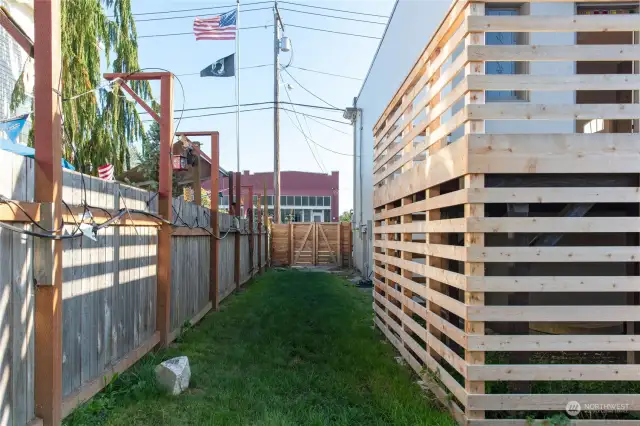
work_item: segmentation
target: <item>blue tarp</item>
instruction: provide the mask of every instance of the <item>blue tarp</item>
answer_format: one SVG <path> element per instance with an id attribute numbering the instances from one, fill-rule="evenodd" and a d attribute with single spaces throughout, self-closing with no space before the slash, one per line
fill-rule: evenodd
<path id="1" fill-rule="evenodd" d="M 0 139 L 0 149 L 14 153 L 20 155 L 27 157 L 34 158 L 35 154 L 35 149 L 24 145 L 18 144 L 13 143 L 9 141 Z M 62 167 L 71 170 L 75 170 L 74 166 L 72 165 L 64 159 L 62 159 Z"/>
<path id="2" fill-rule="evenodd" d="M 25 124 L 29 114 L 25 114 L 6 120 L 0 120 L 0 149 L 24 156 L 34 158 L 35 154 L 35 149 L 17 143 L 17 139 Z M 71 170 L 76 170 L 73 166 L 64 159 L 62 159 L 62 167 Z"/>

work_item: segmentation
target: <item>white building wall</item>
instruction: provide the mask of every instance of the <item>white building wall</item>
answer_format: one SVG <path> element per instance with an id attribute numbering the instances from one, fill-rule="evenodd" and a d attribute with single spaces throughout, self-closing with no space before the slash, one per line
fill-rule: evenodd
<path id="1" fill-rule="evenodd" d="M 354 163 L 354 214 L 353 223 L 354 265 L 364 274 L 371 274 L 372 262 L 372 237 L 371 230 L 373 215 L 373 127 L 415 63 L 445 16 L 451 4 L 451 0 L 397 0 L 388 25 L 356 102 L 356 107 L 362 110 L 355 123 L 355 151 L 356 155 Z M 365 234 L 363 224 L 367 228 Z"/>

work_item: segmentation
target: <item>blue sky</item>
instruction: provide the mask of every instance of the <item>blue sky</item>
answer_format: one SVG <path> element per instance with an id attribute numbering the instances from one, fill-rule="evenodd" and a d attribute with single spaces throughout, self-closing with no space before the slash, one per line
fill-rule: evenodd
<path id="1" fill-rule="evenodd" d="M 380 22 L 386 19 L 368 16 L 348 14 L 279 3 L 286 34 L 292 41 L 294 56 L 291 65 L 359 78 L 365 78 L 379 40 L 334 34 L 286 26 L 291 24 L 381 37 L 385 26 L 295 13 L 286 8 Z M 178 75 L 198 72 L 210 63 L 235 51 L 235 41 L 198 41 L 191 35 L 144 38 L 139 39 L 140 67 L 165 67 Z M 240 168 L 254 172 L 273 170 L 273 109 L 240 114 Z M 234 78 L 204 78 L 195 75 L 180 77 L 185 89 L 185 108 L 235 104 Z M 361 86 L 362 81 L 333 77 L 292 68 L 288 70 L 298 82 L 331 104 L 342 108 L 351 105 Z M 291 122 L 298 124 L 293 113 L 281 112 L 281 170 L 321 171 L 303 137 Z M 216 130 L 220 132 L 221 166 L 236 171 L 235 114 L 183 119 L 178 130 Z M 240 67 L 273 63 L 273 26 L 240 32 Z M 273 68 L 268 66 L 240 71 L 240 101 L 244 103 L 271 101 L 273 97 Z M 303 129 L 314 141 L 335 151 L 352 153 L 352 126 L 329 122 L 322 122 L 343 132 L 339 133 L 310 119 L 305 120 L 299 116 Z M 310 144 L 326 172 L 340 170 L 340 211 L 352 208 L 353 174 L 353 158 L 332 153 Z M 222 10 L 136 16 L 138 35 L 191 32 L 193 18 L 141 22 L 141 19 L 226 12 Z M 296 3 L 389 16 L 394 0 L 362 0 L 320 1 L 298 0 Z M 132 7 L 134 14 L 170 10 L 230 5 L 234 0 L 221 0 L 216 2 L 135 0 Z M 241 3 L 240 27 L 273 24 L 272 4 L 244 5 L 258 0 L 248 0 Z M 294 103 L 325 105 L 306 92 L 285 73 L 281 73 L 284 80 L 294 88 L 289 92 Z M 300 112 L 341 120 L 342 113 L 297 107 Z M 176 82 L 174 100 L 176 109 L 181 109 L 183 104 L 182 92 Z M 184 112 L 185 116 L 227 111 L 226 109 Z M 280 53 L 281 64 L 287 65 L 291 53 Z M 285 89 L 281 86 L 281 101 L 288 101 Z M 243 9 L 253 9 L 270 7 L 264 10 L 242 12 Z M 154 86 L 154 94 L 159 94 L 159 88 Z"/>

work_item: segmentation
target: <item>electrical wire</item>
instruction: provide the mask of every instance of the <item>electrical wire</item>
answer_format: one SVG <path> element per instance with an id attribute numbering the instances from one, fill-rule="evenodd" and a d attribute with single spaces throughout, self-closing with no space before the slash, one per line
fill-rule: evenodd
<path id="1" fill-rule="evenodd" d="M 344 35 L 364 38 L 380 40 L 382 37 L 352 33 L 343 32 L 311 27 L 291 24 L 287 24 L 287 26 L 297 28 L 317 31 L 331 33 L 340 35 Z"/>
<path id="2" fill-rule="evenodd" d="M 293 12 L 318 16 L 338 19 L 357 22 L 365 23 L 382 25 L 386 25 L 386 23 L 359 19 L 353 18 L 330 15 L 312 12 L 302 11 L 293 9 L 285 8 L 278 8 L 281 10 Z"/>
<path id="3" fill-rule="evenodd" d="M 350 135 L 350 133 L 337 129 L 334 127 L 326 124 L 319 120 L 307 115 L 304 116 L 307 117 L 313 121 L 314 121 L 319 124 L 331 129 L 339 133 L 345 134 L 346 135 Z"/>
<path id="4" fill-rule="evenodd" d="M 149 12 L 133 13 L 132 16 L 140 16 L 158 14 L 178 13 L 185 12 L 189 12 L 203 10 L 209 10 L 224 9 L 236 6 L 235 2 L 234 4 L 214 6 L 197 8 L 186 9 Z M 262 4 L 271 4 L 273 1 L 258 1 L 260 2 L 244 3 L 243 2 L 242 6 L 250 6 Z"/>
<path id="5" fill-rule="evenodd" d="M 330 73 L 322 71 L 314 70 L 306 68 L 294 66 L 290 66 L 290 68 L 298 69 L 301 70 L 320 74 L 337 77 L 354 80 L 361 81 L 362 81 L 362 79 L 338 74 Z"/>
<path id="6" fill-rule="evenodd" d="M 136 23 L 153 21 L 168 20 L 176 19 L 193 18 L 200 17 L 217 16 L 221 13 L 214 14 L 210 14 L 188 15 L 179 16 L 165 17 L 154 18 L 144 19 L 136 19 Z M 263 7 L 259 8 L 241 10 L 240 13 L 247 12 L 251 12 L 265 10 L 271 10 L 271 7 Z"/>
<path id="7" fill-rule="evenodd" d="M 325 150 L 333 153 L 339 155 L 353 157 L 359 157 L 359 155 L 355 155 L 341 152 L 333 150 L 322 145 L 311 139 L 309 139 L 310 142 L 321 148 Z M 301 128 L 298 128 L 294 123 L 294 127 L 299 131 L 307 138 L 304 132 Z"/>
<path id="8" fill-rule="evenodd" d="M 316 6 L 311 6 L 311 5 L 292 2 L 286 1 L 280 1 L 281 4 L 286 4 L 315 9 L 320 9 L 333 11 L 361 15 L 378 17 L 388 19 L 389 16 L 374 14 L 363 12 L 340 9 L 331 8 Z"/>
<path id="9" fill-rule="evenodd" d="M 211 106 L 203 107 L 199 107 L 176 109 L 175 108 L 174 113 L 180 112 L 197 111 L 203 110 L 218 109 L 235 108 L 236 106 L 234 103 L 233 105 L 228 105 Z M 317 109 L 333 111 L 344 111 L 344 109 L 332 106 L 330 107 L 326 107 L 319 105 L 303 104 L 299 103 L 285 102 L 278 102 L 281 104 L 289 105 L 293 105 L 301 107 L 313 108 Z M 250 103 L 240 104 L 241 107 L 249 107 L 265 105 L 274 104 L 274 101 L 265 101 L 263 102 L 256 102 Z M 140 114 L 148 114 L 148 112 L 144 111 L 140 111 Z"/>
<path id="10" fill-rule="evenodd" d="M 189 31 L 191 32 L 175 33 L 160 34 L 146 35 L 138 35 L 137 37 L 138 39 L 145 38 L 150 38 L 163 37 L 172 36 L 193 35 L 193 31 Z M 265 25 L 253 26 L 247 27 L 243 27 L 239 28 L 240 31 L 245 30 L 258 29 L 262 28 L 265 29 L 273 26 L 272 24 L 269 24 Z"/>
<path id="11" fill-rule="evenodd" d="M 209 113 L 182 117 L 186 119 L 196 118 L 216 116 L 234 114 L 237 112 L 235 111 L 228 111 L 227 112 Z M 301 112 L 297 112 L 298 114 L 316 118 L 322 120 L 333 122 L 344 125 L 351 126 L 351 124 L 346 122 L 341 121 L 319 116 L 313 115 L 306 113 Z M 273 106 L 266 106 L 268 107 L 263 107 L 251 109 L 241 110 L 240 113 L 248 112 L 252 112 L 273 109 Z M 280 107 L 279 109 L 284 111 L 295 112 L 289 109 Z M 152 119 L 146 119 L 141 122 L 150 122 L 155 121 Z"/>
<path id="12" fill-rule="evenodd" d="M 293 107 L 294 114 L 297 121 L 300 127 L 299 129 L 303 135 L 308 146 L 311 152 L 314 159 L 322 172 L 326 173 L 326 172 L 320 163 L 313 150 L 306 135 L 302 129 L 302 126 L 296 112 L 295 111 L 295 107 Z M 291 100 L 288 89 L 285 85 L 285 92 L 290 102 L 291 102 Z M 287 112 L 287 116 L 295 127 L 295 124 Z M 281 80 L 284 84 L 284 81 L 280 75 Z"/>
<path id="13" fill-rule="evenodd" d="M 305 87 L 294 78 L 285 67 L 284 69 L 283 67 L 283 71 L 285 71 L 293 81 L 297 84 L 305 91 L 314 97 L 327 105 L 336 109 L 341 109 L 328 102 Z"/>

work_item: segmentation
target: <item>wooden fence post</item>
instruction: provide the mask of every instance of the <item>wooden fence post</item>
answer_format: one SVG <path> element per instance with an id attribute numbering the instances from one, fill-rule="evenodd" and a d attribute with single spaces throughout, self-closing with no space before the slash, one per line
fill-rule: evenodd
<path id="1" fill-rule="evenodd" d="M 211 135 L 211 177 L 210 224 L 213 235 L 210 239 L 210 275 L 209 298 L 215 311 L 219 310 L 219 303 L 220 299 L 219 292 L 219 249 L 220 245 L 219 216 L 219 199 L 218 195 L 219 187 L 219 133 L 214 131 Z"/>
<path id="2" fill-rule="evenodd" d="M 248 190 L 248 205 L 246 209 L 247 216 L 247 220 L 249 225 L 249 238 L 248 242 L 249 252 L 249 276 L 252 277 L 255 273 L 253 260 L 254 258 L 254 253 L 255 249 L 254 244 L 254 223 L 253 216 L 254 212 L 253 199 L 253 187 L 251 186 Z"/>
<path id="3" fill-rule="evenodd" d="M 35 126 L 35 200 L 42 203 L 42 225 L 49 229 L 58 229 L 62 221 L 62 190 L 61 149 L 62 141 L 61 104 L 58 93 L 62 90 L 60 76 L 62 71 L 61 46 L 60 0 L 34 2 L 35 26 L 35 56 L 36 76 L 34 92 L 35 96 L 35 112 L 38 116 Z M 45 426 L 56 426 L 61 423 L 62 391 L 62 241 L 35 238 L 35 260 L 34 275 L 37 285 L 35 296 L 35 368 L 34 374 L 35 415 L 42 419 Z"/>
<path id="4" fill-rule="evenodd" d="M 239 229 L 237 229 L 235 236 L 234 273 L 236 287 L 236 291 L 240 289 L 241 273 L 240 265 L 241 253 L 241 233 Z M 238 170 L 237 175 L 237 182 L 235 182 L 235 187 L 236 199 L 235 203 L 234 214 L 238 219 L 238 223 L 240 223 L 241 211 L 241 174 Z"/>
<path id="5" fill-rule="evenodd" d="M 294 260 L 294 227 L 292 222 L 290 222 L 289 225 L 289 266 L 293 266 Z"/>
<path id="6" fill-rule="evenodd" d="M 263 270 L 262 253 L 262 217 L 261 210 L 259 207 L 256 214 L 258 220 L 257 229 L 257 238 L 258 252 L 257 256 L 258 262 L 257 260 L 258 266 L 258 274 L 261 274 Z M 261 205 L 263 195 L 265 198 L 267 194 L 262 195 L 258 194 L 258 207 L 262 206 Z"/>
<path id="7" fill-rule="evenodd" d="M 159 214 L 168 221 L 172 222 L 172 162 L 170 156 L 173 134 L 173 74 L 168 74 L 161 77 L 161 107 L 159 177 Z M 158 237 L 157 294 L 156 325 L 157 329 L 160 333 L 160 347 L 166 346 L 171 330 L 170 324 L 171 296 L 171 240 L 172 226 L 163 222 Z"/>

